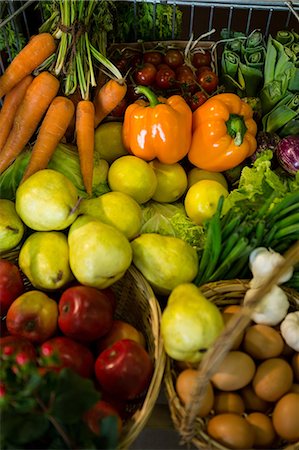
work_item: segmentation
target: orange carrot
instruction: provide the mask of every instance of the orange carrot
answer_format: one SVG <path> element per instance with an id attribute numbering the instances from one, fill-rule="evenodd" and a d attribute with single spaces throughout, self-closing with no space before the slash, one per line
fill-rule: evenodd
<path id="1" fill-rule="evenodd" d="M 29 75 L 24 78 L 5 96 L 2 108 L 0 111 L 0 153 L 6 141 L 11 129 L 17 109 L 21 103 L 25 95 L 27 89 L 31 83 L 33 79 L 33 75 Z"/>
<path id="2" fill-rule="evenodd" d="M 0 99 L 6 94 L 23 78 L 28 75 L 49 57 L 55 51 L 56 47 L 55 41 L 53 37 L 50 33 L 42 33 L 33 37 L 27 44 L 15 57 L 6 69 L 4 73 L 0 78 Z"/>
<path id="3" fill-rule="evenodd" d="M 33 135 L 51 102 L 57 94 L 59 89 L 59 83 L 58 79 L 48 72 L 42 72 L 35 78 L 33 80 L 26 92 L 23 100 L 16 113 L 13 125 L 9 135 L 1 153 L 0 162 L 0 173 L 2 173 L 15 159 L 20 153 Z"/>
<path id="4" fill-rule="evenodd" d="M 77 104 L 76 115 L 76 138 L 82 176 L 84 185 L 87 193 L 91 196 L 92 190 L 93 169 L 94 147 L 94 116 L 95 112 L 94 105 L 90 100 L 82 100 Z"/>
<path id="5" fill-rule="evenodd" d="M 50 105 L 41 125 L 35 144 L 34 144 L 29 162 L 22 179 L 22 182 L 39 170 L 46 168 L 57 146 L 63 137 L 74 114 L 75 106 L 71 100 L 62 96 L 56 96 Z"/>
<path id="6" fill-rule="evenodd" d="M 127 85 L 124 80 L 119 80 L 109 79 L 100 89 L 97 93 L 94 99 L 95 111 L 95 128 L 101 123 L 103 119 L 109 115 L 113 110 L 121 101 L 125 97 L 127 90 Z"/>

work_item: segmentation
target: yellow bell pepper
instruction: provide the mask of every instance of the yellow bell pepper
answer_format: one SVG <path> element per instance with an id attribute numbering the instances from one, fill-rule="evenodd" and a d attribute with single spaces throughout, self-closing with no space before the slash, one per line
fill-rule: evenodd
<path id="1" fill-rule="evenodd" d="M 162 163 L 167 164 L 173 164 L 183 159 L 187 154 L 191 145 L 192 135 L 192 111 L 184 99 L 178 95 L 173 95 L 167 99 L 158 97 L 147 87 L 143 86 L 138 86 L 135 92 L 145 95 L 149 101 L 149 103 L 139 100 L 128 106 L 125 112 L 123 127 L 123 143 L 128 152 L 145 160 L 150 161 L 156 158 Z"/>
<path id="2" fill-rule="evenodd" d="M 257 132 L 257 127 L 256 123 L 253 119 L 253 111 L 250 105 L 244 102 L 238 95 L 231 93 L 221 93 L 210 98 L 202 105 L 193 112 L 193 136 L 188 158 L 193 165 L 201 169 L 217 172 L 221 172 L 236 167 L 248 157 L 252 155 L 256 149 L 257 145 L 255 137 Z"/>

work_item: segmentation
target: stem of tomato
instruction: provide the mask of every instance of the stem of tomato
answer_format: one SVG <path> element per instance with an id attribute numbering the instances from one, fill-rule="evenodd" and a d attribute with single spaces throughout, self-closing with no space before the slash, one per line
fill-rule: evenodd
<path id="1" fill-rule="evenodd" d="M 161 103 L 158 99 L 156 95 L 153 93 L 151 89 L 145 86 L 138 86 L 134 89 L 137 94 L 141 94 L 145 96 L 148 99 L 150 108 L 151 107 L 154 107 L 159 104 Z"/>
<path id="2" fill-rule="evenodd" d="M 228 133 L 234 140 L 235 145 L 240 146 L 243 142 L 244 137 L 247 131 L 247 127 L 246 127 L 243 116 L 242 116 L 235 114 L 230 114 L 229 118 L 226 122 L 227 130 Z"/>

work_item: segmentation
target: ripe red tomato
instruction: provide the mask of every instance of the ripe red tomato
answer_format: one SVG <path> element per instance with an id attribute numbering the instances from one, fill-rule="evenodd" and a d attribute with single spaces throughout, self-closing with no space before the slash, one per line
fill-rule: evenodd
<path id="1" fill-rule="evenodd" d="M 137 68 L 135 73 L 134 75 L 134 79 L 137 84 L 145 86 L 149 86 L 153 84 L 155 80 L 157 69 L 153 64 L 149 63 L 144 63 L 141 67 Z"/>
<path id="2" fill-rule="evenodd" d="M 158 70 L 155 81 L 157 88 L 162 89 L 169 89 L 174 86 L 175 80 L 176 75 L 173 69 L 169 68 L 162 68 Z"/>
<path id="3" fill-rule="evenodd" d="M 183 54 L 180 50 L 176 49 L 171 49 L 167 50 L 162 61 L 170 67 L 174 69 L 175 69 L 184 64 L 184 58 Z"/>
<path id="4" fill-rule="evenodd" d="M 209 51 L 206 51 L 202 52 L 197 52 L 193 54 L 192 59 L 192 64 L 195 68 L 199 68 L 203 66 L 209 66 L 211 63 L 211 54 Z"/>
<path id="5" fill-rule="evenodd" d="M 182 90 L 186 92 L 194 92 L 196 88 L 196 81 L 195 76 L 191 68 L 186 65 L 181 65 L 176 71 L 176 79 Z"/>
<path id="6" fill-rule="evenodd" d="M 36 351 L 34 345 L 30 341 L 23 337 L 17 336 L 8 335 L 0 338 L 0 353 L 2 357 L 15 355 L 19 353 L 25 354 L 29 360 L 34 361 L 36 360 Z"/>
<path id="7" fill-rule="evenodd" d="M 40 352 L 41 356 L 49 358 L 46 362 L 43 363 L 43 367 L 50 368 L 54 370 L 60 370 L 66 367 L 71 369 L 83 377 L 89 378 L 93 375 L 94 369 L 94 358 L 90 349 L 86 346 L 70 338 L 63 336 L 58 336 L 45 341 L 40 347 Z M 56 357 L 57 361 L 53 359 Z"/>
<path id="8" fill-rule="evenodd" d="M 120 416 L 117 410 L 108 402 L 103 400 L 100 400 L 94 404 L 89 410 L 84 413 L 83 418 L 84 421 L 92 432 L 97 435 L 100 435 L 100 423 L 103 418 L 108 417 L 115 417 L 117 426 L 118 436 L 122 430 L 122 421 Z"/>
<path id="9" fill-rule="evenodd" d="M 200 85 L 207 93 L 211 93 L 215 91 L 218 85 L 219 80 L 217 75 L 215 72 L 211 71 L 205 71 L 200 74 L 198 78 L 198 82 Z"/>
<path id="10" fill-rule="evenodd" d="M 205 102 L 208 98 L 208 97 L 204 92 L 200 91 L 199 91 L 194 94 L 188 99 L 188 103 L 192 111 L 194 111 Z"/>
<path id="11" fill-rule="evenodd" d="M 62 293 L 58 303 L 58 325 L 63 334 L 76 340 L 82 342 L 90 342 L 100 338 L 108 332 L 112 326 L 113 320 L 113 306 L 108 296 L 100 290 L 93 287 L 85 286 L 75 286 L 67 289 Z"/>
<path id="12" fill-rule="evenodd" d="M 25 292 L 25 288 L 24 283 L 19 270 L 15 264 L 10 261 L 4 259 L 0 259 L 0 315 L 3 316 L 6 314 L 10 306 L 15 299 L 23 293 Z"/>
<path id="13" fill-rule="evenodd" d="M 146 390 L 150 383 L 154 367 L 149 354 L 142 345 L 130 339 L 123 339 L 116 342 L 111 346 L 99 354 L 95 363 L 95 371 L 96 377 L 103 391 L 112 396 L 125 400 L 136 398 Z"/>
<path id="14" fill-rule="evenodd" d="M 146 63 L 150 63 L 156 66 L 157 66 L 162 63 L 163 57 L 162 53 L 161 53 L 157 51 L 145 51 L 143 55 L 143 62 Z"/>
<path id="15" fill-rule="evenodd" d="M 199 68 L 196 71 L 196 76 L 199 77 L 199 75 L 203 72 L 208 71 L 212 71 L 212 70 L 211 66 L 203 66 Z"/>

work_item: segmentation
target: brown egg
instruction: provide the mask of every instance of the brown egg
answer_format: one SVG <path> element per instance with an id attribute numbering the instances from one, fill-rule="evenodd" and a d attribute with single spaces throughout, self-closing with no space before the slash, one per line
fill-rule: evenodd
<path id="1" fill-rule="evenodd" d="M 299 382 L 299 354 L 297 351 L 293 356 L 291 362 L 292 367 L 294 375 L 294 379 Z"/>
<path id="2" fill-rule="evenodd" d="M 252 427 L 246 419 L 240 415 L 231 413 L 225 413 L 214 416 L 210 419 L 207 425 L 207 432 L 209 435 L 211 437 L 221 444 L 230 448 L 239 450 L 252 448 L 254 440 L 254 435 Z"/>
<path id="3" fill-rule="evenodd" d="M 196 385 L 198 371 L 193 369 L 184 369 L 178 376 L 176 380 L 176 391 L 178 396 L 183 404 L 187 404 L 192 400 L 193 396 L 193 391 Z M 208 415 L 211 410 L 213 406 L 214 400 L 214 394 L 212 384 L 208 381 L 206 392 L 199 409 L 198 414 L 199 417 L 204 417 Z"/>
<path id="4" fill-rule="evenodd" d="M 270 448 L 275 439 L 276 435 L 272 421 L 269 416 L 260 412 L 254 412 L 247 415 L 246 419 L 252 426 L 254 430 L 254 436 L 255 434 L 254 443 L 254 448 Z"/>
<path id="5" fill-rule="evenodd" d="M 288 393 L 281 398 L 276 404 L 274 409 L 272 418 L 274 427 L 278 435 L 284 439 L 293 442 L 299 440 L 299 393 Z"/>
<path id="6" fill-rule="evenodd" d="M 216 414 L 225 413 L 230 413 L 243 414 L 245 410 L 245 405 L 243 400 L 241 396 L 235 392 L 218 392 L 214 394 L 214 403 L 213 408 Z"/>
<path id="7" fill-rule="evenodd" d="M 244 402 L 246 411 L 254 411 L 265 412 L 270 409 L 271 404 L 257 396 L 252 387 L 251 384 L 243 388 L 240 392 Z"/>
<path id="8" fill-rule="evenodd" d="M 280 358 L 272 358 L 264 361 L 258 366 L 252 382 L 253 388 L 256 394 L 261 398 L 267 401 L 274 402 L 284 395 L 291 387 L 293 380 L 293 372 L 291 366 L 284 360 Z"/>
<path id="9" fill-rule="evenodd" d="M 254 375 L 255 371 L 255 364 L 253 360 L 250 356 L 243 352 L 239 351 L 230 351 L 225 357 L 215 374 L 210 378 L 214 386 L 221 390 L 228 391 L 232 391 L 240 389 L 247 385 L 252 379 Z"/>
<path id="10" fill-rule="evenodd" d="M 275 357 L 279 356 L 283 350 L 284 346 L 284 342 L 279 332 L 270 326 L 261 324 L 256 324 L 247 328 L 245 332 L 243 343 L 243 349 L 250 355 L 255 359 L 261 360 Z"/>
<path id="11" fill-rule="evenodd" d="M 232 318 L 235 313 L 240 311 L 242 307 L 239 305 L 228 305 L 222 312 L 222 316 L 225 324 Z M 244 335 L 244 331 L 242 331 L 236 338 L 231 348 L 231 350 L 237 350 L 240 346 L 242 342 Z"/>

